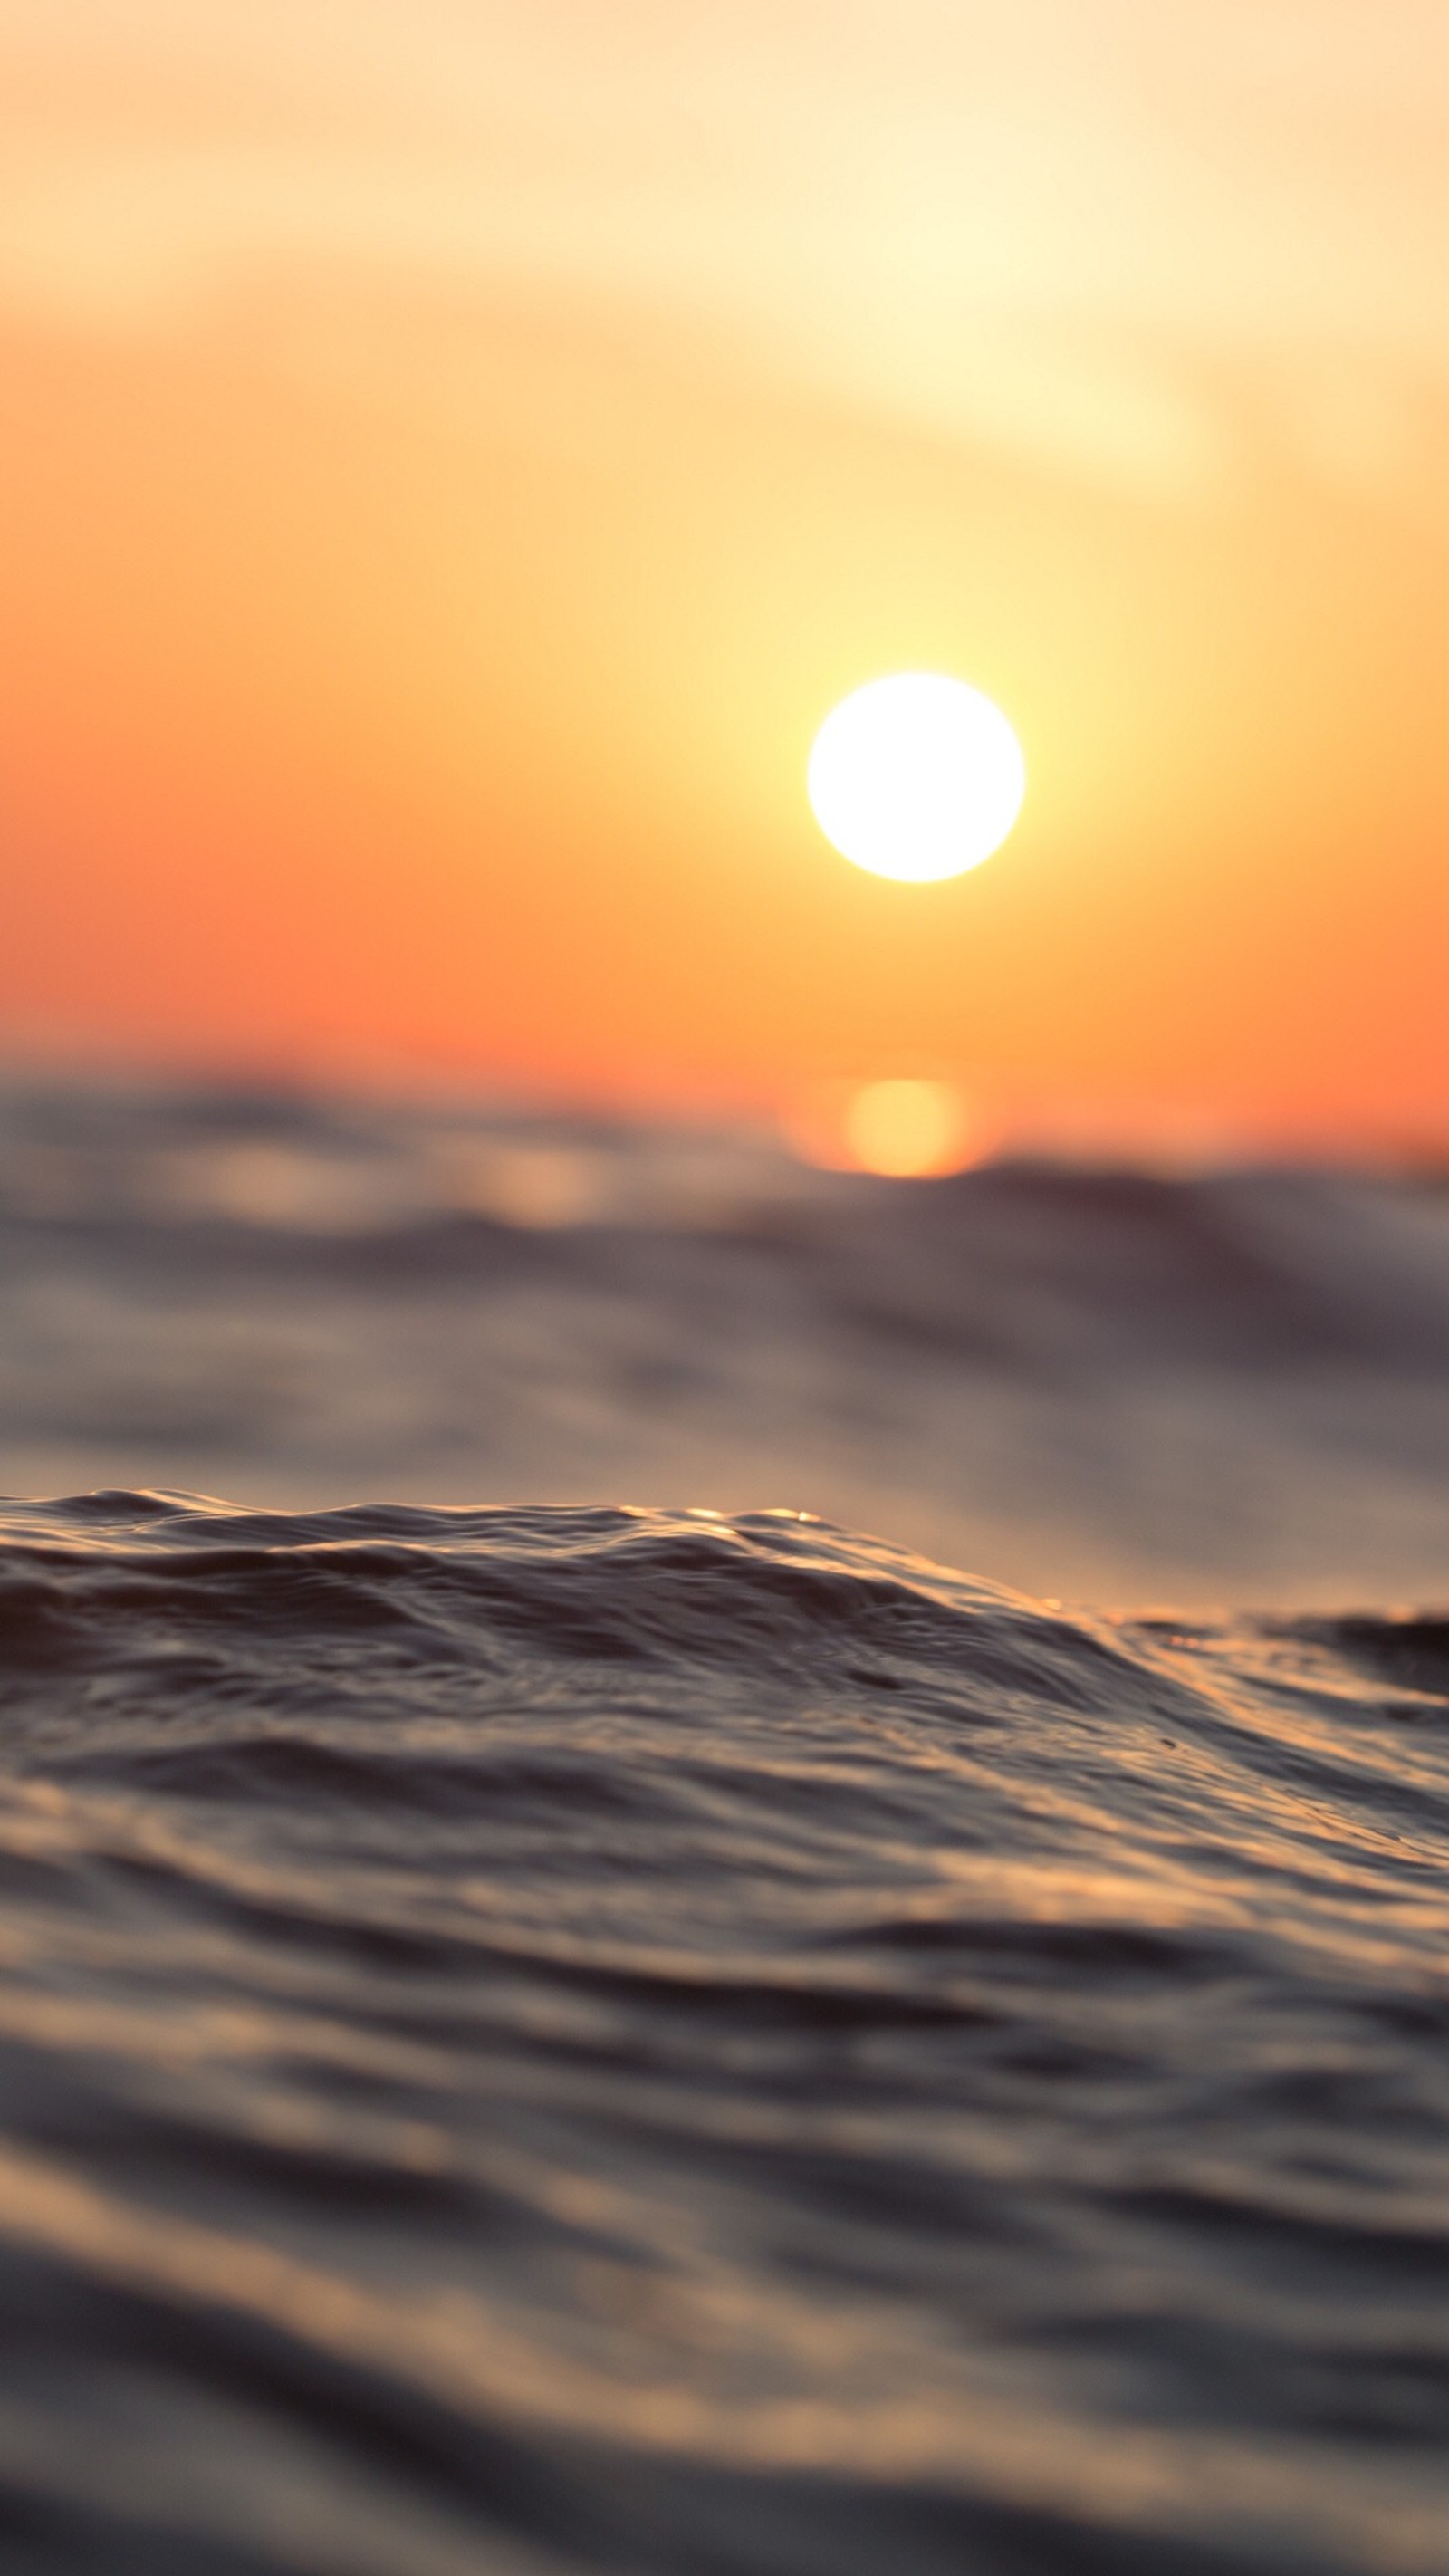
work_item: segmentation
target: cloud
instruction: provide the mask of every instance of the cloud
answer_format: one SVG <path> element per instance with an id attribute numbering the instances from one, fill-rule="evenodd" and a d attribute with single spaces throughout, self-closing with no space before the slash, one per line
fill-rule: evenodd
<path id="1" fill-rule="evenodd" d="M 1222 470 L 1234 432 L 1205 389 L 1201 358 L 1277 371 L 1309 450 L 1355 456 L 1357 472 L 1403 473 L 1406 446 L 1376 425 L 1403 417 L 1423 379 L 1449 373 L 1441 246 L 1449 229 L 1449 27 L 1436 0 L 1178 0 L 770 0 L 409 0 L 299 0 L 241 7 L 232 0 L 10 0 L 0 15 L 6 177 L 0 187 L 0 293 L 84 328 L 164 330 L 248 281 L 337 261 L 399 277 L 598 301 L 715 338 L 749 364 L 931 430 L 1162 493 L 1202 490 Z M 1322 389 L 1367 365 L 1375 392 L 1359 411 Z"/>

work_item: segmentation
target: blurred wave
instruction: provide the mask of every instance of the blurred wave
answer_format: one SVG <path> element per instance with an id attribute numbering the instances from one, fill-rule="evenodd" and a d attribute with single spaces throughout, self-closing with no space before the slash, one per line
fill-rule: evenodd
<path id="1" fill-rule="evenodd" d="M 1 2266 L 0 2553 L 17 2570 L 208 2576 L 599 2569 L 715 2576 L 1126 2576 L 1441 2569 L 1449 2562 L 1449 2233 L 1442 2182 L 1449 2137 L 1449 1620 L 1408 1614 L 1194 1619 L 1071 1615 L 812 1520 L 600 1509 L 243 1511 L 179 1496 L 108 1492 L 8 1509 L 0 1520 Z"/>
<path id="2" fill-rule="evenodd" d="M 216 1087 L 13 1083 L 0 1094 L 0 1491 L 55 1492 L 109 1483 L 182 1486 L 307 1508 L 378 1490 L 418 1503 L 623 1500 L 736 1509 L 796 1503 L 1046 1593 L 1324 1605 L 1434 1591 L 1449 1550 L 1449 1193 L 1405 1178 L 1331 1171 L 1229 1170 L 1192 1177 L 1003 1163 L 937 1182 L 882 1181 L 806 1170 L 765 1137 Z"/>

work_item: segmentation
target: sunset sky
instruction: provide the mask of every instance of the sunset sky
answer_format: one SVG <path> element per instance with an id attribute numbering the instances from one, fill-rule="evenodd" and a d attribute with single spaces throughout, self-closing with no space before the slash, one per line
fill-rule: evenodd
<path id="1" fill-rule="evenodd" d="M 361 0 L 0 0 L 0 867 L 0 1049 L 326 1071 L 382 1067 L 602 1096 L 769 1105 L 818 1080 L 944 1073 L 1004 1099 L 1171 1103 L 1242 1129 L 1449 1137 L 1449 15 L 1441 0 Z M 847 690 L 898 667 L 959 673 L 999 701 L 1024 743 L 1031 788 L 1016 834 L 980 871 L 938 886 L 891 886 L 845 865 L 812 823 L 803 778 L 814 729 Z"/>

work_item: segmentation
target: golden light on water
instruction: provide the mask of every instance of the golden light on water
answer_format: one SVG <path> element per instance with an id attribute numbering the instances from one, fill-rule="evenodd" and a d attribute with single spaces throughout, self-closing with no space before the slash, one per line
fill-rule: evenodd
<path id="1" fill-rule="evenodd" d="M 965 1102 L 954 1084 L 920 1079 L 886 1079 L 862 1086 L 851 1101 L 846 1120 L 846 1134 L 855 1161 L 864 1170 L 890 1177 L 924 1176 L 957 1168 L 966 1157 L 970 1123 Z"/>
<path id="2" fill-rule="evenodd" d="M 864 1171 L 890 1178 L 929 1177 L 959 1170 L 978 1159 L 986 1142 L 978 1107 L 953 1080 L 894 1077 L 861 1082 L 833 1081 L 815 1085 L 794 1103 L 784 1122 L 792 1143 L 805 1160 L 827 1169 Z"/>
<path id="3" fill-rule="evenodd" d="M 1019 815 L 1026 788 L 1025 758 L 1010 723 L 993 701 L 967 683 L 939 673 L 905 672 L 870 681 L 837 705 L 821 727 L 810 755 L 807 783 L 811 806 L 826 837 L 843 856 L 872 873 L 901 882 L 926 883 L 951 878 L 980 864 L 1003 843 Z"/>

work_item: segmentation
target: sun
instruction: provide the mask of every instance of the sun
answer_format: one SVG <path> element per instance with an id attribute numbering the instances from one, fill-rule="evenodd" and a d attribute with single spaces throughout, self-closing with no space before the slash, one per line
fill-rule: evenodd
<path id="1" fill-rule="evenodd" d="M 953 677 L 929 672 L 900 672 L 868 682 L 837 705 L 821 726 L 811 753 L 807 779 L 810 804 L 827 839 L 844 857 L 867 871 L 902 882 L 925 883 L 951 878 L 980 864 L 998 848 L 1015 823 L 1024 799 L 1026 776 L 1023 752 L 1008 719 L 984 693 Z"/>

